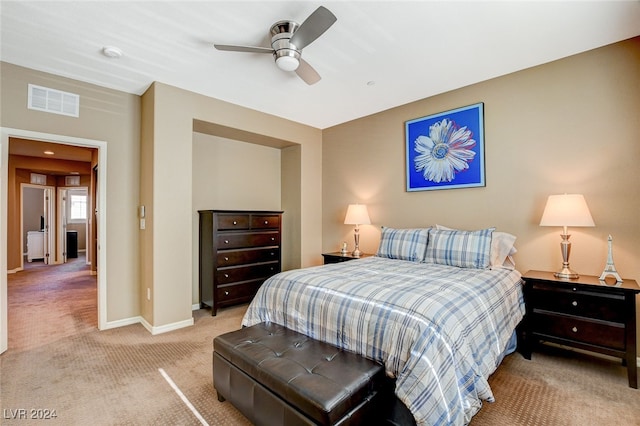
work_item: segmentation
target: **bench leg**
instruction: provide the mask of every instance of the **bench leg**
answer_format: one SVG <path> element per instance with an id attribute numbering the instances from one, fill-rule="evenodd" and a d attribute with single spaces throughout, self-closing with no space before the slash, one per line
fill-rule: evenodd
<path id="1" fill-rule="evenodd" d="M 225 402 L 226 400 L 218 391 L 217 393 L 217 398 L 219 402 Z"/>

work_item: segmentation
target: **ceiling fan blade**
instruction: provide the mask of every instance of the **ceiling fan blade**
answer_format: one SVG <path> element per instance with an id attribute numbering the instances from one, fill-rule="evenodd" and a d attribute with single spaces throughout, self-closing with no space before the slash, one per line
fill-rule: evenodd
<path id="1" fill-rule="evenodd" d="M 335 23 L 337 19 L 334 14 L 324 7 L 320 6 L 303 22 L 290 38 L 290 43 L 294 45 L 299 51 L 310 44 L 326 31 L 330 27 Z"/>
<path id="2" fill-rule="evenodd" d="M 226 51 L 246 52 L 251 53 L 272 53 L 275 51 L 271 48 L 261 47 L 248 46 L 234 45 L 228 45 L 214 44 L 214 47 L 219 50 Z"/>
<path id="3" fill-rule="evenodd" d="M 312 85 L 320 81 L 321 77 L 313 67 L 307 62 L 300 57 L 299 62 L 300 62 L 298 67 L 295 71 L 298 76 L 309 85 Z"/>

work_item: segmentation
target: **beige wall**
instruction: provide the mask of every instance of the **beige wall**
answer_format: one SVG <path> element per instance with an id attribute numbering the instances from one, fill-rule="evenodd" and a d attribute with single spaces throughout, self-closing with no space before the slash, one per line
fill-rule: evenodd
<path id="1" fill-rule="evenodd" d="M 372 225 L 361 227 L 361 250 L 374 253 L 379 243 L 379 226 L 408 227 L 439 224 L 469 229 L 493 226 L 517 236 L 517 268 L 524 273 L 529 269 L 556 270 L 561 267 L 560 229 L 538 226 L 548 194 L 584 193 L 597 227 L 570 229 L 572 242 L 571 267 L 582 274 L 600 275 L 606 262 L 608 234 L 613 235 L 614 259 L 621 276 L 640 281 L 640 126 L 640 37 L 416 102 L 328 129 L 323 132 L 323 247 L 325 251 L 336 250 L 342 240 L 353 246 L 353 228 L 342 224 L 348 203 L 359 202 L 368 204 Z M 478 102 L 484 102 L 485 125 L 486 187 L 407 193 L 405 189 L 405 154 L 404 121 Z"/>
<path id="2" fill-rule="evenodd" d="M 139 195 L 140 129 L 140 97 L 133 95 L 17 66 L 2 62 L 0 66 L 1 115 L 0 122 L 2 127 L 27 130 L 36 132 L 105 141 L 108 145 L 107 176 L 107 225 L 108 239 L 106 268 L 108 277 L 107 290 L 107 308 L 106 319 L 110 322 L 139 316 L 138 269 L 138 246 L 136 212 Z M 80 117 L 76 118 L 41 112 L 27 109 L 27 87 L 29 83 L 80 94 Z M 8 210 L 13 208 L 9 197 Z"/>
<path id="3" fill-rule="evenodd" d="M 199 304 L 198 259 L 199 231 L 198 233 L 198 210 L 220 209 L 237 210 L 281 210 L 281 149 L 227 139 L 199 133 L 193 133 L 192 200 L 192 250 L 193 255 L 192 280 L 192 304 Z"/>
<path id="4" fill-rule="evenodd" d="M 156 328 L 185 324 L 191 321 L 193 270 L 193 229 L 192 173 L 183 173 L 192 167 L 194 123 L 214 124 L 211 129 L 225 133 L 226 138 L 243 141 L 247 136 L 263 144 L 278 143 L 285 149 L 297 145 L 301 145 L 300 165 L 301 193 L 293 197 L 283 191 L 281 203 L 291 206 L 287 214 L 298 215 L 301 219 L 300 242 L 283 242 L 299 248 L 302 266 L 321 263 L 321 131 L 313 128 L 156 82 L 143 96 L 142 143 L 145 154 L 142 173 L 141 200 L 149 200 L 147 224 L 152 226 L 141 232 L 141 243 L 145 251 L 152 251 L 154 256 L 142 256 L 143 280 L 139 291 L 143 294 L 149 289 L 152 295 L 151 300 L 143 302 L 143 317 Z M 290 171 L 293 167 L 287 163 L 292 156 L 284 156 L 282 168 Z M 289 204 L 289 198 L 297 198 L 301 203 L 297 206 Z M 238 137 L 226 136 L 237 131 Z"/>

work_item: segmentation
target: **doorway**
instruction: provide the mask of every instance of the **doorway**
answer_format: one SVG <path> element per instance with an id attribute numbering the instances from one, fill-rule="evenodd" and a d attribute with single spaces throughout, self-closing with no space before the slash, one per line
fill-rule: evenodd
<path id="1" fill-rule="evenodd" d="M 8 346 L 7 307 L 7 267 L 8 227 L 7 229 L 10 185 L 8 160 L 9 156 L 9 146 L 11 138 L 26 139 L 64 145 L 72 145 L 97 149 L 97 162 L 100 166 L 95 174 L 97 182 L 93 185 L 99 199 L 94 200 L 95 213 L 89 216 L 95 220 L 94 225 L 97 230 L 96 239 L 95 263 L 101 265 L 97 272 L 97 317 L 98 329 L 103 329 L 107 327 L 107 304 L 106 295 L 107 283 L 106 238 L 106 171 L 107 149 L 106 142 L 102 141 L 29 131 L 19 129 L 1 128 L 0 145 L 0 252 L 6 254 L 0 257 L 0 353 L 6 351 Z"/>
<path id="2" fill-rule="evenodd" d="M 41 261 L 46 265 L 55 263 L 54 250 L 54 237 L 56 233 L 56 227 L 52 215 L 54 211 L 53 192 L 55 188 L 50 186 L 41 186 L 23 183 L 21 184 L 20 227 L 22 231 L 21 240 L 21 253 L 23 253 L 22 262 L 20 269 L 24 269 L 24 261 L 26 256 L 26 262 Z"/>

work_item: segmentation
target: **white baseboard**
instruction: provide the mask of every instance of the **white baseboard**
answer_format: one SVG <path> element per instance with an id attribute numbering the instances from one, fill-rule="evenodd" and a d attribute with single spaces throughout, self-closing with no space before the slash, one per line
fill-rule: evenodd
<path id="1" fill-rule="evenodd" d="M 197 304 L 193 304 L 192 307 L 192 311 L 198 310 L 200 309 L 200 305 L 198 302 Z"/>
<path id="2" fill-rule="evenodd" d="M 136 324 L 140 324 L 153 335 L 159 334 L 190 326 L 194 324 L 193 318 L 161 326 L 153 326 L 141 316 L 137 316 L 119 320 L 107 322 L 106 326 L 102 330 L 111 329 Z"/>
<path id="3" fill-rule="evenodd" d="M 153 335 L 155 335 L 191 326 L 194 324 L 193 318 L 161 326 L 153 326 L 147 322 L 144 318 L 140 318 L 140 323 Z"/>
<path id="4" fill-rule="evenodd" d="M 135 324 L 141 323 L 142 319 L 141 315 L 135 317 L 127 318 L 119 320 L 114 321 L 110 321 L 106 323 L 105 327 L 100 330 L 103 330 L 112 329 L 130 325 Z"/>

